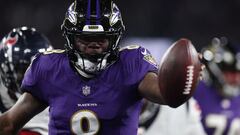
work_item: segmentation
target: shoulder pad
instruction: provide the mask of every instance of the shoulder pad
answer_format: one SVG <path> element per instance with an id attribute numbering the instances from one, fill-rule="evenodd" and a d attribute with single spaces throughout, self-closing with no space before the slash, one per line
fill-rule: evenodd
<path id="1" fill-rule="evenodd" d="M 122 51 L 127 49 L 128 50 L 138 49 L 140 46 L 136 45 L 128 45 L 130 46 L 126 46 L 119 49 L 119 51 Z"/>
<path id="2" fill-rule="evenodd" d="M 43 52 L 44 55 L 52 54 L 59 53 L 64 53 L 65 51 L 66 50 L 58 49 L 55 49 L 51 50 Z"/>

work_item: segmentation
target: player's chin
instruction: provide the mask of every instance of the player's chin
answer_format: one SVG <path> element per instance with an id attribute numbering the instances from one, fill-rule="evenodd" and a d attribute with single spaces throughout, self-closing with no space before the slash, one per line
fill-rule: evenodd
<path id="1" fill-rule="evenodd" d="M 92 55 L 98 55 L 103 53 L 103 50 L 100 48 L 96 49 L 88 49 L 86 50 L 86 54 L 91 56 Z"/>

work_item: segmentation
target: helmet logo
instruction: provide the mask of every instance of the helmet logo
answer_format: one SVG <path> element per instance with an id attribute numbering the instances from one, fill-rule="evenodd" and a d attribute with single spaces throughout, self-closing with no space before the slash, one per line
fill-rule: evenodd
<path id="1" fill-rule="evenodd" d="M 77 23 L 77 13 L 72 11 L 68 11 L 66 17 L 67 15 L 66 19 L 68 19 L 72 24 L 76 25 Z"/>
<path id="2" fill-rule="evenodd" d="M 118 19 L 119 21 L 119 17 L 118 13 L 116 13 L 112 15 L 110 19 L 110 26 L 112 26 L 117 23 Z"/>
<path id="3" fill-rule="evenodd" d="M 112 26 L 118 22 L 120 19 L 121 21 L 121 15 L 119 11 L 119 10 L 115 4 L 111 5 L 113 6 L 112 15 L 111 14 L 110 18 L 109 22 L 110 20 L 109 24 L 110 22 L 110 26 Z"/>
<path id="4" fill-rule="evenodd" d="M 17 34 L 13 37 L 9 36 L 6 40 L 4 44 L 7 45 L 15 45 L 18 40 L 18 35 Z"/>

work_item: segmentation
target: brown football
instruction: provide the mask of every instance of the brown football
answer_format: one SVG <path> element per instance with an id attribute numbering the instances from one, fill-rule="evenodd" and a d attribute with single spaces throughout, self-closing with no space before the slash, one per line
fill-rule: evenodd
<path id="1" fill-rule="evenodd" d="M 162 58 L 160 64 L 158 76 L 160 90 L 164 100 L 166 104 L 172 107 L 177 107 L 184 103 L 186 101 L 192 96 L 197 85 L 201 69 L 201 64 L 198 55 L 198 53 L 193 45 L 190 40 L 186 39 L 187 38 L 182 38 L 171 45 L 165 53 Z"/>

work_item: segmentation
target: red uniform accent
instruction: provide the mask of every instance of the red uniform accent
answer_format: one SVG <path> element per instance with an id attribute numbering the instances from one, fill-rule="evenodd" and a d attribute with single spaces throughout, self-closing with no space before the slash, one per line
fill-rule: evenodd
<path id="1" fill-rule="evenodd" d="M 25 130 L 21 130 L 18 135 L 41 135 L 41 134 L 34 131 Z"/>

